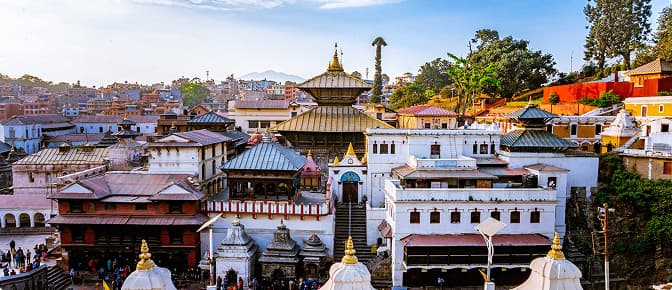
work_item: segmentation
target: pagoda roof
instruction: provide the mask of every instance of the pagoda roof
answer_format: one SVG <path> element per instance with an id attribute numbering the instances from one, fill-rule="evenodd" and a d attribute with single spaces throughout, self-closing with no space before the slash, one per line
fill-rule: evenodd
<path id="1" fill-rule="evenodd" d="M 306 163 L 306 159 L 297 153 L 278 144 L 269 140 L 265 140 L 260 143 L 238 155 L 224 164 L 220 166 L 220 170 L 258 170 L 281 171 L 300 171 Z"/>
<path id="2" fill-rule="evenodd" d="M 668 73 L 672 72 L 672 62 L 666 61 L 659 58 L 655 60 L 626 72 L 627 75 L 636 75 L 647 74 L 664 73 Z"/>
<path id="3" fill-rule="evenodd" d="M 350 106 L 319 106 L 315 108 L 298 115 L 271 128 L 272 131 L 287 132 L 295 131 L 304 132 L 364 132 L 370 128 L 395 128 L 390 125 L 382 121 L 368 115 Z"/>
<path id="4" fill-rule="evenodd" d="M 372 87 L 371 85 L 363 81 L 362 80 L 344 72 L 326 72 L 307 80 L 297 86 L 301 89 L 308 89 L 317 88 L 321 89 L 336 88 L 354 88 L 371 89 Z"/>
<path id="5" fill-rule="evenodd" d="M 231 124 L 235 123 L 235 120 L 228 118 L 222 116 L 211 111 L 204 114 L 197 116 L 186 122 L 188 124 Z"/>
<path id="6" fill-rule="evenodd" d="M 544 148 L 549 149 L 564 150 L 572 148 L 578 148 L 577 144 L 562 138 L 556 136 L 544 130 L 517 129 L 509 132 L 501 137 L 500 145 L 513 149 L 516 148 Z"/>
<path id="7" fill-rule="evenodd" d="M 229 138 L 236 142 L 236 146 L 241 146 L 247 143 L 251 136 L 247 134 L 240 131 L 234 130 L 228 130 L 230 131 L 221 132 L 219 133 Z"/>
<path id="8" fill-rule="evenodd" d="M 301 174 L 302 177 L 319 176 L 320 174 L 320 169 L 316 164 L 313 159 L 311 154 L 309 152 L 309 154 L 306 159 L 306 163 L 304 164 L 302 173 Z"/>
<path id="9" fill-rule="evenodd" d="M 511 113 L 506 117 L 513 119 L 523 120 L 530 119 L 550 119 L 555 118 L 558 116 L 541 109 L 539 109 L 535 104 L 528 104 L 527 106 Z"/>

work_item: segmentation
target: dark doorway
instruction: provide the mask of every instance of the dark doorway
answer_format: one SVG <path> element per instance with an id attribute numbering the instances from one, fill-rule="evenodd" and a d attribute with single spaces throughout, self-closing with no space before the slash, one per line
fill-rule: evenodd
<path id="1" fill-rule="evenodd" d="M 343 182 L 343 202 L 346 203 L 357 203 L 358 201 L 358 183 L 356 182 Z"/>
<path id="2" fill-rule="evenodd" d="M 230 269 L 226 272 L 225 278 L 226 276 L 227 285 L 226 283 L 227 288 L 229 285 L 236 285 L 238 277 L 236 270 Z"/>

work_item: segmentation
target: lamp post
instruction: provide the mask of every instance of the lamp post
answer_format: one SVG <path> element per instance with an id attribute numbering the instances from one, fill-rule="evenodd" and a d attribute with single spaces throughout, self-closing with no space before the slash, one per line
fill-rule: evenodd
<path id="1" fill-rule="evenodd" d="M 196 232 L 200 232 L 206 228 L 209 228 L 209 255 L 210 277 L 209 281 L 210 283 L 210 287 L 214 287 L 214 282 L 215 284 L 214 277 L 215 277 L 214 272 L 214 266 L 213 243 L 213 225 L 215 221 L 219 219 L 219 218 L 223 215 L 220 213 L 203 224 Z"/>
<path id="2" fill-rule="evenodd" d="M 615 209 L 609 208 L 607 203 L 604 203 L 603 206 L 598 208 L 598 218 L 602 223 L 602 228 L 604 235 L 604 261 L 605 283 L 605 290 L 609 290 L 609 271 L 610 273 L 609 266 L 609 257 L 608 234 L 608 213 L 612 213 L 615 212 Z"/>
<path id="3" fill-rule="evenodd" d="M 491 266 L 494 253 L 494 246 L 492 242 L 493 236 L 503 229 L 507 225 L 491 217 L 483 222 L 476 226 L 476 230 L 482 235 L 486 244 L 488 251 L 487 269 L 484 290 L 494 290 L 495 286 L 493 282 L 491 282 L 491 276 L 490 274 L 491 270 Z"/>

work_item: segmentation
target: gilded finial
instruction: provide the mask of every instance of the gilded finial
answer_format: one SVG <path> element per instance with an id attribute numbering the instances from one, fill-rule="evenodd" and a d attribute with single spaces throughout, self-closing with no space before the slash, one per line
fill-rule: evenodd
<path id="1" fill-rule="evenodd" d="M 307 157 L 312 157 L 312 151 L 310 150 L 308 150 Z"/>
<path id="2" fill-rule="evenodd" d="M 10 151 L 11 152 L 15 152 L 15 148 L 12 144 Z"/>
<path id="3" fill-rule="evenodd" d="M 356 157 L 352 143 L 349 143 L 349 145 L 346 153 L 345 156 L 354 156 Z"/>
<path id="4" fill-rule="evenodd" d="M 335 166 L 339 165 L 340 161 L 338 158 L 338 156 L 336 156 L 334 160 L 333 165 Z"/>
<path id="5" fill-rule="evenodd" d="M 368 160 L 368 153 L 365 153 L 363 157 L 362 158 L 361 162 L 364 164 L 366 164 Z"/>
<path id="6" fill-rule="evenodd" d="M 149 249 L 147 244 L 145 240 L 142 240 L 141 249 L 141 253 L 139 256 L 140 260 L 136 266 L 136 270 L 148 270 L 154 267 L 155 265 L 153 261 L 151 259 L 151 253 L 149 253 Z"/>
<path id="7" fill-rule="evenodd" d="M 343 257 L 341 261 L 344 264 L 351 264 L 349 265 L 357 264 L 358 260 L 356 256 L 355 255 L 356 251 L 354 248 L 352 237 L 350 236 L 346 242 L 345 247 L 345 254 Z"/>
<path id="8" fill-rule="evenodd" d="M 236 215 L 232 222 L 232 225 L 235 226 L 240 226 L 240 220 L 238 215 Z"/>
<path id="9" fill-rule="evenodd" d="M 334 73 L 337 72 L 343 72 L 344 70 L 342 66 L 339 61 L 338 54 L 338 48 L 337 43 L 335 43 L 335 47 L 334 54 L 332 60 L 329 65 L 327 71 L 330 72 Z"/>
<path id="10" fill-rule="evenodd" d="M 126 121 L 128 120 L 128 116 L 126 112 L 124 115 L 124 116 L 123 120 Z"/>
<path id="11" fill-rule="evenodd" d="M 562 251 L 562 247 L 560 243 L 560 239 L 558 234 L 556 231 L 555 233 L 552 246 L 551 245 L 551 249 L 548 253 L 547 256 L 552 259 L 559 260 L 565 259 L 564 254 Z"/>
<path id="12" fill-rule="evenodd" d="M 172 122 L 171 123 L 171 127 L 169 128 L 173 129 L 176 129 L 176 125 L 174 121 Z"/>

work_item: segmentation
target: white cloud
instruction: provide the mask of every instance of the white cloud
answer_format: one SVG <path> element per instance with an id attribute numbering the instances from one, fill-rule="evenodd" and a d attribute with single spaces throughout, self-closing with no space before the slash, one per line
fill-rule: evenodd
<path id="1" fill-rule="evenodd" d="M 319 0 L 322 4 L 319 8 L 326 9 L 353 8 L 356 7 L 363 7 L 396 3 L 403 1 L 404 0 Z"/>

